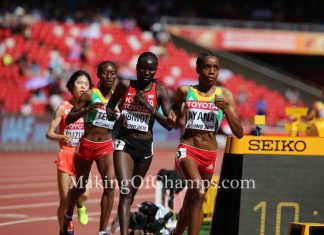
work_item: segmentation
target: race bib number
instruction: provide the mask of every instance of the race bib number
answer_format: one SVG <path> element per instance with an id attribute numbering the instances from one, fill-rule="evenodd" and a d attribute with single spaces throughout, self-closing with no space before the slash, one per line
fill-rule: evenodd
<path id="1" fill-rule="evenodd" d="M 121 140 L 117 139 L 114 143 L 114 150 L 124 150 L 125 144 L 125 142 Z"/>
<path id="2" fill-rule="evenodd" d="M 184 126 L 188 129 L 197 129 L 207 131 L 215 131 L 215 129 L 217 118 L 217 113 L 213 111 L 209 110 L 193 109 L 191 109 L 187 111 L 187 119 L 186 126 Z"/>
<path id="3" fill-rule="evenodd" d="M 148 130 L 150 118 L 151 114 L 149 113 L 138 112 L 132 111 L 123 110 L 122 112 L 123 118 L 124 116 L 123 126 L 124 126 L 128 129 L 132 129 L 140 131 L 147 132 Z"/>
<path id="4" fill-rule="evenodd" d="M 107 129 L 113 129 L 114 123 L 116 122 L 112 121 L 109 121 L 107 118 L 106 110 L 104 109 L 98 109 L 96 114 L 95 119 L 92 124 L 95 126 L 96 126 Z"/>
<path id="5" fill-rule="evenodd" d="M 64 131 L 64 135 L 67 135 L 72 136 L 71 146 L 76 146 L 78 143 L 80 138 L 83 136 L 84 132 L 83 130 L 73 130 L 65 129 Z"/>

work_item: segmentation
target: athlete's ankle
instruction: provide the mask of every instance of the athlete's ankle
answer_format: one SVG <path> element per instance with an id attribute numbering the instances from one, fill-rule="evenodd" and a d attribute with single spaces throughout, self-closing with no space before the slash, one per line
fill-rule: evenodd
<path id="1" fill-rule="evenodd" d="M 71 214 L 66 211 L 65 210 L 64 217 L 67 219 L 72 219 L 73 217 L 73 213 Z"/>

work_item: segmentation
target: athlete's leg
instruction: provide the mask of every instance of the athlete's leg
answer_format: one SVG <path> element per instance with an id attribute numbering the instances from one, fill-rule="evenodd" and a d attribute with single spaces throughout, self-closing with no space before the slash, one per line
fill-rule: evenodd
<path id="1" fill-rule="evenodd" d="M 132 177 L 133 180 L 131 186 L 131 192 L 132 190 L 131 199 L 130 206 L 131 206 L 134 200 L 136 194 L 150 166 L 151 162 L 151 161 L 147 162 L 139 163 L 138 162 L 134 164 L 133 176 Z M 111 231 L 114 232 L 112 233 L 117 232 L 119 225 L 119 221 L 118 216 L 116 216 L 113 221 L 111 227 Z"/>
<path id="2" fill-rule="evenodd" d="M 120 195 L 118 209 L 118 214 L 119 218 L 120 228 L 121 235 L 127 235 L 129 226 L 130 208 L 132 200 L 132 187 L 131 183 L 133 174 L 134 166 L 134 162 L 131 156 L 127 153 L 123 151 L 114 151 L 114 166 L 117 179 L 120 191 Z"/>
<path id="3" fill-rule="evenodd" d="M 78 219 L 80 224 L 85 225 L 88 223 L 88 217 L 87 210 L 85 204 L 86 201 L 89 197 L 89 181 L 86 188 L 86 191 L 78 198 L 77 205 L 77 209 Z M 90 173 L 88 178 L 91 179 L 91 175 Z"/>
<path id="4" fill-rule="evenodd" d="M 131 204 L 133 203 L 135 196 L 142 182 L 143 179 L 144 181 L 144 178 L 150 166 L 151 162 L 151 161 L 147 162 L 136 162 L 134 166 L 133 177 L 132 192 L 132 199 Z"/>
<path id="5" fill-rule="evenodd" d="M 75 185 L 73 185 L 73 187 L 70 191 L 67 209 L 65 213 L 69 216 L 72 216 L 77 202 L 80 196 L 86 192 L 86 186 L 88 182 L 88 179 L 92 164 L 92 161 L 87 161 L 78 157 L 74 157 L 75 177 Z"/>
<path id="6" fill-rule="evenodd" d="M 101 176 L 103 183 L 103 192 L 100 205 L 101 209 L 100 222 L 99 231 L 106 231 L 108 222 L 111 212 L 114 200 L 115 180 L 115 176 L 113 158 L 112 154 L 109 154 L 104 156 L 98 160 L 96 161 L 98 170 Z"/>
<path id="7" fill-rule="evenodd" d="M 182 216 L 179 226 L 179 230 L 177 225 L 177 227 L 174 234 L 182 234 L 183 231 L 179 231 L 182 230 L 187 219 L 188 225 L 188 235 L 199 234 L 201 224 L 202 214 L 202 205 L 204 201 L 207 188 L 204 182 L 202 177 L 199 172 L 196 164 L 193 159 L 188 157 L 181 160 L 180 164 L 181 172 L 182 176 L 189 182 L 188 185 L 187 194 L 190 194 L 190 196 L 186 197 L 184 203 L 185 208 L 181 215 Z M 211 180 L 212 174 L 204 174 L 204 180 Z"/>
<path id="8" fill-rule="evenodd" d="M 182 207 L 179 212 L 179 217 L 176 225 L 176 229 L 174 230 L 174 234 L 183 234 L 188 225 L 188 220 L 190 205 L 192 202 L 191 196 L 191 192 L 188 190 L 187 190 L 184 198 Z"/>
<path id="9" fill-rule="evenodd" d="M 80 206 L 84 205 L 87 200 L 88 200 L 90 192 L 89 187 L 86 187 L 86 191 L 80 196 L 78 200 L 77 205 Z M 88 179 L 91 179 L 91 174 L 90 172 Z"/>
<path id="10" fill-rule="evenodd" d="M 67 205 L 68 196 L 70 183 L 71 181 L 69 174 L 57 169 L 57 179 L 59 195 L 59 199 L 60 199 L 58 208 L 57 209 L 57 214 L 60 230 L 60 232 L 63 232 L 63 229 L 64 215 Z"/>

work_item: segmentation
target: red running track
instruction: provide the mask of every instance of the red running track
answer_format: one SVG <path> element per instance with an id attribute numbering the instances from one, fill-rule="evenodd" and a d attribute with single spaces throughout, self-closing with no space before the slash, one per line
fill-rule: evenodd
<path id="1" fill-rule="evenodd" d="M 12 153 L 0 153 L 1 162 L 0 169 L 0 234 L 9 234 L 55 235 L 59 234 L 56 212 L 58 204 L 58 195 L 56 179 L 56 168 L 54 161 L 56 158 L 56 153 L 29 153 L 25 154 L 21 153 L 16 154 Z M 76 218 L 74 225 L 77 235 L 82 235 L 97 234 L 99 222 L 101 189 L 94 187 L 90 189 L 90 197 L 86 203 L 89 216 L 89 223 L 85 226 L 79 225 Z M 170 169 L 174 169 L 174 158 L 176 149 L 157 149 L 151 166 L 147 175 L 156 175 L 161 168 Z M 136 210 L 136 205 L 144 201 L 150 201 L 154 202 L 154 188 L 144 185 L 139 191 L 135 198 L 132 210 Z M 115 200 L 111 217 L 109 223 L 109 227 L 117 211 L 118 199 L 118 189 L 115 192 Z M 96 176 L 100 177 L 94 166 L 92 172 L 92 177 Z M 218 168 L 215 172 L 220 172 Z"/>

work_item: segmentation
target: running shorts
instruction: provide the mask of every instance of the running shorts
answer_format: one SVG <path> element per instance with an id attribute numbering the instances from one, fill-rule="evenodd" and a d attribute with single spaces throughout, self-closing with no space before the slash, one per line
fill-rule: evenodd
<path id="1" fill-rule="evenodd" d="M 74 163 L 73 165 L 74 152 L 75 148 L 72 148 L 68 150 L 64 149 L 60 149 L 57 160 L 56 159 L 55 163 L 57 166 L 57 168 L 63 172 L 67 173 L 71 176 L 75 175 L 74 174 Z"/>
<path id="2" fill-rule="evenodd" d="M 97 160 L 108 154 L 112 154 L 114 150 L 112 139 L 106 141 L 100 142 L 95 142 L 85 139 L 87 138 L 81 137 L 75 152 L 77 157 L 84 160 L 90 161 Z"/>
<path id="3" fill-rule="evenodd" d="M 133 158 L 134 162 L 149 163 L 152 161 L 153 155 L 153 138 L 151 138 L 147 140 L 140 140 L 132 136 L 121 136 L 123 137 L 119 137 L 115 140 L 114 147 L 116 151 L 122 151 L 126 152 L 131 155 L 132 159 Z"/>
<path id="4" fill-rule="evenodd" d="M 179 170 L 180 166 L 180 162 L 184 159 L 188 157 L 192 159 L 196 164 L 200 173 L 214 173 L 216 160 L 217 156 L 217 150 L 207 150 L 201 149 L 194 147 L 181 143 L 178 147 L 178 150 L 176 154 L 176 166 Z"/>

